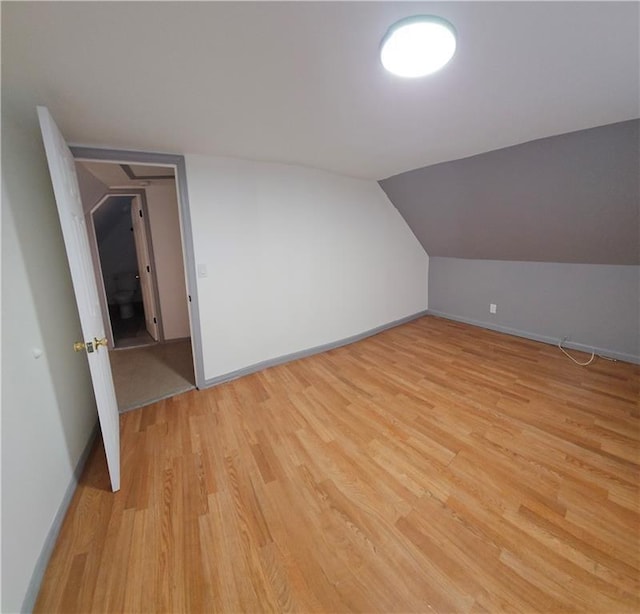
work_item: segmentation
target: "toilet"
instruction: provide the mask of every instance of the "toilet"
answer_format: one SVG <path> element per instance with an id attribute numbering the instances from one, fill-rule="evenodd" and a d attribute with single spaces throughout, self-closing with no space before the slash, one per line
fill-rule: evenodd
<path id="1" fill-rule="evenodd" d="M 138 276 L 136 272 L 123 272 L 115 275 L 116 291 L 114 296 L 115 300 L 119 307 L 119 311 L 121 319 L 131 319 L 134 315 L 133 299 L 138 283 Z"/>

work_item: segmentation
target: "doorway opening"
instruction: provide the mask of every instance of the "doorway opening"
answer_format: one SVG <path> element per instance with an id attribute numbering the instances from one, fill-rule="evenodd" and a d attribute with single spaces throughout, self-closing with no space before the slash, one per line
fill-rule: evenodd
<path id="1" fill-rule="evenodd" d="M 108 193 L 91 209 L 92 227 L 95 238 L 99 267 L 104 295 L 107 337 L 113 340 L 112 347 L 117 349 L 144 346 L 156 343 L 161 339 L 160 314 L 158 309 L 156 269 L 153 257 L 150 233 L 146 223 L 148 218 L 142 195 L 118 193 Z"/>
<path id="2" fill-rule="evenodd" d="M 100 150 L 85 150 L 73 147 L 80 190 L 86 215 L 93 268 L 100 296 L 100 302 L 119 410 L 126 411 L 196 387 L 202 382 L 201 351 L 199 340 L 199 322 L 194 304 L 193 261 L 188 208 L 184 202 L 186 191 L 180 189 L 180 178 L 184 176 L 184 162 L 181 157 Z"/>

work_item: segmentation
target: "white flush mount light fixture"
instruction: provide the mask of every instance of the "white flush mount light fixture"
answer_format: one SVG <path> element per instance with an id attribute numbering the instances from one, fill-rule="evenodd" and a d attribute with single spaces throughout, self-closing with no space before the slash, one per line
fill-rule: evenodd
<path id="1" fill-rule="evenodd" d="M 456 35 L 455 30 L 449 22 L 441 18 L 433 16 L 422 15 L 405 18 L 397 22 L 390 27 L 382 41 L 380 55 L 383 66 L 390 72 L 398 76 L 412 78 L 425 76 L 437 71 L 450 61 L 456 51 Z"/>

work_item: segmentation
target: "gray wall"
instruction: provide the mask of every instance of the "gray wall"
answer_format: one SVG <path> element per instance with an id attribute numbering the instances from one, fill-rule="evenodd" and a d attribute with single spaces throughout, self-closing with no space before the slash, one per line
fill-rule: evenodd
<path id="1" fill-rule="evenodd" d="M 430 255 L 429 292 L 430 312 L 550 342 L 568 336 L 575 347 L 595 348 L 599 352 L 632 361 L 639 361 L 639 296 L 640 226 L 640 120 L 632 120 L 544 139 L 404 173 L 379 182 Z M 489 314 L 489 303 L 498 304 L 497 315 Z"/>
<path id="2" fill-rule="evenodd" d="M 467 158 L 410 171 L 379 182 L 390 199 L 407 221 L 429 255 L 459 258 L 604 264 L 640 264 L 639 119 L 543 139 Z"/>
<path id="3" fill-rule="evenodd" d="M 570 345 L 594 348 L 605 355 L 636 362 L 640 360 L 639 314 L 640 310 L 640 266 L 597 265 L 480 260 L 431 257 L 429 275 L 430 312 L 488 327 L 554 343 L 565 336 L 570 338 Z M 489 303 L 497 304 L 497 313 L 493 315 L 489 313 Z"/>

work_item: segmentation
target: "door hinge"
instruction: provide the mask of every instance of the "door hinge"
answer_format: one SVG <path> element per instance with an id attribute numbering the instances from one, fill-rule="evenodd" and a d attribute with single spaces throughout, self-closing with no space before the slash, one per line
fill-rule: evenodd
<path id="1" fill-rule="evenodd" d="M 157 324 L 157 321 L 156 317 L 153 317 L 153 320 L 154 324 Z"/>
<path id="2" fill-rule="evenodd" d="M 188 301 L 191 302 L 192 300 L 191 295 L 188 295 Z"/>
<path id="3" fill-rule="evenodd" d="M 150 272 L 150 267 L 148 264 L 146 267 L 147 272 Z"/>

